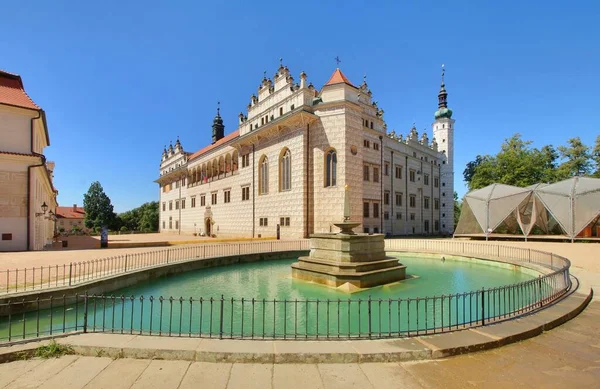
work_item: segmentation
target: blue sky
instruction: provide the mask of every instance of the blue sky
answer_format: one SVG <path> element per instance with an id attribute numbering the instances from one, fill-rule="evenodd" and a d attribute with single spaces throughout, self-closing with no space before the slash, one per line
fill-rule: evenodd
<path id="1" fill-rule="evenodd" d="M 22 1 L 3 3 L 0 27 L 0 68 L 22 75 L 27 92 L 47 113 L 51 144 L 45 155 L 56 162 L 55 179 L 61 205 L 80 204 L 91 182 L 99 180 L 119 213 L 158 198 L 157 176 L 162 148 L 179 135 L 186 150 L 195 151 L 209 143 L 216 102 L 220 101 L 227 134 L 236 128 L 238 112 L 245 110 L 251 94 L 256 92 L 264 70 L 272 77 L 281 56 L 297 80 L 302 70 L 319 89 L 336 67 L 333 57 L 340 56 L 342 70 L 354 83 L 360 83 L 364 73 L 378 105 L 384 109 L 388 129 L 407 134 L 414 121 L 419 131 L 430 128 L 437 105 L 441 63 L 445 63 L 449 106 L 455 111 L 456 185 L 460 196 L 466 191 L 461 177 L 465 164 L 479 154 L 496 153 L 504 139 L 519 131 L 536 146 L 565 144 L 568 138 L 579 135 L 590 146 L 600 130 L 597 120 L 600 84 L 600 3 L 596 1 L 513 1 L 491 2 L 457 1 L 305 1 L 301 2 L 257 1 L 197 2 L 199 1 L 56 1 Z"/>

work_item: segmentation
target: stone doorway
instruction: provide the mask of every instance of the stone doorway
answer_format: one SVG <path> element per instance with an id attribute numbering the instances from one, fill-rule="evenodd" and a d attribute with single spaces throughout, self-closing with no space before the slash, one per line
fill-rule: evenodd
<path id="1" fill-rule="evenodd" d="M 212 233 L 212 219 L 210 218 L 206 218 L 205 221 L 205 226 L 206 236 L 210 237 Z"/>

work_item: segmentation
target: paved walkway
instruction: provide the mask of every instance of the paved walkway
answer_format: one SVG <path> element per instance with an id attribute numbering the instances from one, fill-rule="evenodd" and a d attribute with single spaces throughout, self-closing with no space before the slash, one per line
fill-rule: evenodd
<path id="1" fill-rule="evenodd" d="M 532 339 L 493 350 L 433 361 L 393 363 L 341 364 L 242 364 L 134 359 L 113 359 L 101 357 L 64 356 L 58 359 L 18 361 L 0 365 L 0 388 L 129 388 L 280 388 L 345 388 L 461 388 L 478 387 L 493 388 L 522 387 L 565 388 L 597 388 L 600 384 L 600 338 L 596 335 L 600 329 L 600 303 L 594 302 L 574 320 Z"/>

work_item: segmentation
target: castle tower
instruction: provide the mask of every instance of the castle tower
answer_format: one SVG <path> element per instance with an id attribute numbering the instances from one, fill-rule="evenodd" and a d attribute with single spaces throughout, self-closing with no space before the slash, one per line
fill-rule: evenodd
<path id="1" fill-rule="evenodd" d="M 455 122 L 452 118 L 453 111 L 447 105 L 447 99 L 448 93 L 446 92 L 444 79 L 445 73 L 444 65 L 442 65 L 442 76 L 440 90 L 438 94 L 438 109 L 434 115 L 435 120 L 432 125 L 433 129 L 433 135 L 437 142 L 438 150 L 446 155 L 440 168 L 440 231 L 443 233 L 452 234 L 454 230 L 454 127 Z"/>
<path id="2" fill-rule="evenodd" d="M 213 144 L 217 142 L 219 140 L 224 137 L 224 131 L 225 127 L 224 126 L 223 121 L 220 115 L 220 103 L 218 102 L 217 114 L 216 115 L 213 121 L 212 130 L 212 142 Z"/>

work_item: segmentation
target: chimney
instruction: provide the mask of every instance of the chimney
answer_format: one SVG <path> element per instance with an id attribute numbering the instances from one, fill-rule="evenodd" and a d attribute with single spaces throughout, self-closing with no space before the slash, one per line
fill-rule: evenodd
<path id="1" fill-rule="evenodd" d="M 77 204 L 73 204 L 73 212 L 76 212 L 77 210 Z"/>

